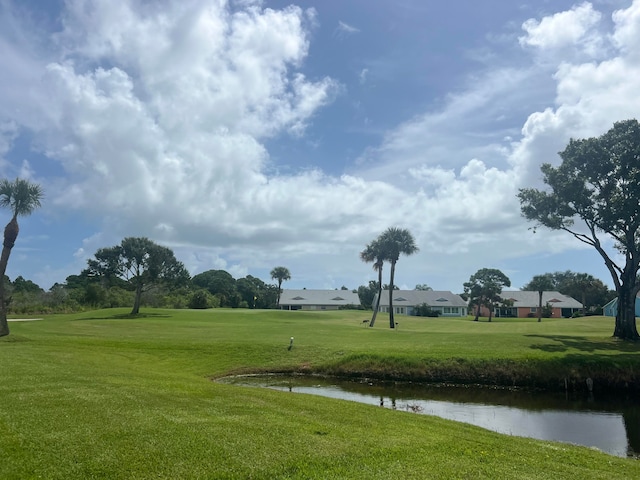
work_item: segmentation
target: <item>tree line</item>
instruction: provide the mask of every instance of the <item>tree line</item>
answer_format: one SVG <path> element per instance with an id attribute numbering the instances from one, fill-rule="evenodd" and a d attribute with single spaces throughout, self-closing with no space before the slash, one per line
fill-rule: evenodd
<path id="1" fill-rule="evenodd" d="M 49 291 L 45 291 L 35 283 L 18 276 L 13 282 L 5 275 L 2 284 L 5 297 L 6 312 L 17 314 L 67 312 L 97 308 L 128 307 L 133 306 L 131 314 L 138 314 L 142 305 L 153 307 L 205 309 L 219 307 L 242 308 L 274 308 L 278 306 L 282 282 L 291 278 L 289 270 L 285 267 L 275 267 L 271 273 L 272 279 L 277 280 L 279 285 L 269 284 L 258 278 L 250 275 L 237 279 L 224 270 L 209 270 L 191 277 L 182 263 L 177 260 L 172 250 L 146 238 L 126 237 L 119 245 L 98 249 L 94 257 L 88 260 L 87 267 L 78 274 L 68 276 L 63 284 L 55 283 Z"/>

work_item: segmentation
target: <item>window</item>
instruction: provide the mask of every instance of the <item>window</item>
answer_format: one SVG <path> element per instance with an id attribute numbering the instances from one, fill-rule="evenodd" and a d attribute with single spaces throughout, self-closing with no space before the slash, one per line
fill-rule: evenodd
<path id="1" fill-rule="evenodd" d="M 537 307 L 531 307 L 530 310 L 531 313 L 537 313 Z"/>
<path id="2" fill-rule="evenodd" d="M 444 311 L 445 315 L 447 313 L 455 313 L 451 311 L 453 311 L 453 308 L 451 307 L 444 307 Z"/>

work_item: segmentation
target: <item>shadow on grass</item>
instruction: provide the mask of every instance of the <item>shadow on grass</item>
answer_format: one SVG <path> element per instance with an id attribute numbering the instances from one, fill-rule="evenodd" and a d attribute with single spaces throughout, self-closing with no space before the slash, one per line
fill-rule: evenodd
<path id="1" fill-rule="evenodd" d="M 544 339 L 550 343 L 542 343 L 533 345 L 529 348 L 540 350 L 547 352 L 564 352 L 570 350 L 576 350 L 584 352 L 605 351 L 611 351 L 635 353 L 640 353 L 640 343 L 636 342 L 630 342 L 619 340 L 613 338 L 609 341 L 596 340 L 584 337 L 556 335 L 524 335 L 527 337 Z M 550 342 L 556 342 L 554 345 Z"/>
<path id="2" fill-rule="evenodd" d="M 156 313 L 145 313 L 133 314 L 127 313 L 125 314 L 116 314 L 108 316 L 84 317 L 76 319 L 75 321 L 96 320 L 127 320 L 131 319 L 154 318 L 172 318 L 172 315 Z"/>
<path id="3" fill-rule="evenodd" d="M 0 342 L 7 343 L 17 343 L 28 342 L 32 340 L 28 337 L 12 334 L 6 336 L 0 337 Z"/>

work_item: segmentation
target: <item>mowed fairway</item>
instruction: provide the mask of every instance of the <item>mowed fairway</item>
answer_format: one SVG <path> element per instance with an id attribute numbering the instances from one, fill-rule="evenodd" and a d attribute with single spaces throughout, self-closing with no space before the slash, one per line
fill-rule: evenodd
<path id="1" fill-rule="evenodd" d="M 430 417 L 320 397 L 219 384 L 210 379 L 235 372 L 305 369 L 354 372 L 359 366 L 388 375 L 432 362 L 531 363 L 550 362 L 558 367 L 565 361 L 635 370 L 640 369 L 640 347 L 612 340 L 613 321 L 602 317 L 570 320 L 500 319 L 490 324 L 462 319 L 437 319 L 398 317 L 399 330 L 389 330 L 387 317 L 380 316 L 374 329 L 361 325 L 368 312 L 306 312 L 231 310 L 188 311 L 147 309 L 140 318 L 127 318 L 125 310 L 104 310 L 73 315 L 45 317 L 42 321 L 11 323 L 12 335 L 0 339 L 0 479 L 148 479 L 246 478 L 347 479 L 577 479 L 640 479 L 640 461 L 614 457 L 582 447 L 503 436 L 474 427 Z M 290 336 L 295 337 L 293 350 L 288 350 Z M 379 365 L 386 359 L 391 366 L 386 370 Z"/>

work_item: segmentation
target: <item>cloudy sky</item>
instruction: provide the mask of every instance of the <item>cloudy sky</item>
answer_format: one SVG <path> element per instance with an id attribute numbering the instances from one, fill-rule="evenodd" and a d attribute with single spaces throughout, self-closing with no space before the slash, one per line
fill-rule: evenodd
<path id="1" fill-rule="evenodd" d="M 462 291 L 462 284 L 480 268 L 500 268 L 518 289 L 536 274 L 568 269 L 591 274 L 612 284 L 598 254 L 566 234 L 537 230 L 520 216 L 517 189 L 541 185 L 540 164 L 555 162 L 569 139 L 600 135 L 619 120 L 640 117 L 640 0 L 531 1 L 317 0 L 284 0 L 0 0 L 0 175 L 11 179 L 20 176 L 42 184 L 46 194 L 42 209 L 21 220 L 21 232 L 6 272 L 13 279 L 20 274 L 45 288 L 81 271 L 98 248 L 118 244 L 125 236 L 146 236 L 172 249 L 193 275 L 211 269 L 225 269 L 237 278 L 250 274 L 268 281 L 271 268 L 286 265 L 293 275 L 286 288 L 355 288 L 376 276 L 357 256 L 364 246 L 390 225 L 410 229 L 421 251 L 398 262 L 397 283 L 406 289 L 425 283 L 437 290 Z"/>

